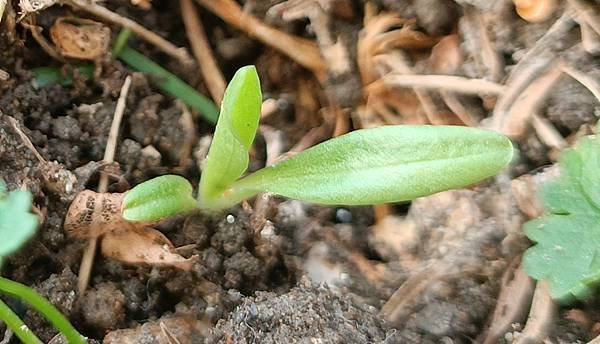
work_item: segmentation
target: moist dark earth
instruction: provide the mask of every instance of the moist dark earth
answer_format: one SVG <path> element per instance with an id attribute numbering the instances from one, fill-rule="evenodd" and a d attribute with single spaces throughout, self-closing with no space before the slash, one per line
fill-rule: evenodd
<path id="1" fill-rule="evenodd" d="M 34 287 L 59 309 L 90 341 L 110 343 L 461 343 L 483 342 L 506 279 L 529 244 L 520 227 L 529 217 L 511 180 L 538 173 L 555 162 L 558 151 L 531 125 L 514 142 L 520 153 L 511 166 L 497 177 L 466 189 L 445 192 L 408 203 L 373 207 L 328 207 L 270 196 L 259 196 L 222 213 L 193 214 L 163 221 L 157 226 L 186 257 L 199 256 L 190 272 L 173 268 L 123 264 L 97 253 L 87 291 L 82 296 L 77 290 L 77 275 L 86 241 L 72 237 L 62 228 L 68 207 L 79 191 L 98 187 L 105 148 L 121 85 L 127 76 L 133 77 L 107 191 L 122 192 L 150 178 L 171 173 L 184 176 L 197 187 L 201 163 L 214 128 L 193 110 L 191 125 L 184 106 L 161 91 L 151 78 L 108 56 L 95 62 L 97 75 L 91 79 L 75 72 L 73 85 L 36 86 L 33 68 L 53 65 L 70 74 L 81 61 L 67 59 L 65 64 L 50 57 L 26 28 L 29 19 L 18 22 L 18 1 L 10 1 L 0 26 L 0 69 L 9 75 L 0 82 L 0 176 L 11 190 L 25 187 L 34 195 L 34 207 L 43 220 L 37 236 L 4 264 L 1 275 Z M 368 16 L 387 14 L 410 20 L 411 30 L 433 41 L 428 47 L 393 46 L 416 74 L 450 74 L 502 82 L 532 48 L 542 51 L 529 64 L 558 59 L 598 82 L 600 78 L 600 54 L 582 39 L 579 21 L 570 20 L 563 35 L 539 47 L 539 41 L 570 7 L 560 2 L 547 19 L 535 24 L 518 16 L 512 1 L 458 1 L 444 0 L 410 1 L 306 0 L 305 4 L 319 3 L 328 20 L 327 29 L 333 39 L 339 39 L 351 62 L 347 70 L 321 81 L 287 56 L 225 22 L 201 6 L 197 7 L 218 65 L 227 80 L 243 65 L 256 64 L 261 79 L 263 96 L 275 105 L 261 122 L 267 129 L 260 131 L 252 149 L 250 171 L 266 165 L 270 145 L 280 145 L 280 154 L 330 138 L 339 128 L 356 129 L 372 124 L 424 123 L 465 125 L 442 93 L 431 92 L 428 99 L 438 111 L 437 122 L 428 117 L 410 90 L 381 101 L 388 111 L 374 110 L 377 94 L 370 96 L 361 81 L 366 77 L 356 50 Z M 598 99 L 580 82 L 564 74 L 535 110 L 568 143 L 592 131 L 600 111 Z M 102 6 L 135 20 L 176 45 L 191 50 L 177 2 L 152 1 L 149 10 L 136 6 L 134 1 L 103 1 Z M 600 317 L 597 300 L 561 308 L 544 336 L 551 343 L 585 343 L 600 334 Z M 315 41 L 324 49 L 323 37 L 314 17 L 289 20 L 269 9 L 283 1 L 238 1 L 246 12 L 281 31 Z M 196 63 L 186 66 L 138 37 L 129 43 L 207 96 L 208 90 Z M 456 95 L 477 126 L 489 126 L 497 99 L 488 96 Z M 17 299 L 2 297 L 45 343 L 58 333 L 39 315 Z M 66 6 L 57 5 L 29 15 L 46 36 L 57 17 L 70 16 L 102 20 Z M 461 57 L 454 67 L 443 71 L 431 56 L 435 54 L 452 65 L 452 55 L 441 46 L 443 37 L 456 38 Z M 496 70 L 481 58 L 482 35 L 473 27 L 484 28 L 501 65 Z M 494 341 L 505 343 L 517 342 L 527 319 L 527 311 Z M 114 40 L 121 27 L 107 22 Z M 341 122 L 332 109 L 343 107 Z M 589 6 L 600 6 L 599 1 L 587 1 Z"/>

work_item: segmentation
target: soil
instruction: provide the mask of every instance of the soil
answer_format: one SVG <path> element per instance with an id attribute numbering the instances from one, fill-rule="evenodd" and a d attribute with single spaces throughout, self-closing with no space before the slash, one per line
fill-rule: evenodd
<path id="1" fill-rule="evenodd" d="M 521 154 L 508 170 L 497 177 L 463 190 L 448 191 L 404 204 L 370 207 L 328 207 L 263 195 L 219 214 L 194 214 L 161 222 L 157 228 L 187 257 L 199 255 L 191 270 L 123 264 L 97 253 L 88 289 L 82 296 L 77 290 L 77 276 L 86 242 L 68 235 L 62 227 L 70 203 L 81 189 L 97 190 L 100 171 L 110 170 L 109 192 L 122 192 L 150 178 L 171 173 L 184 176 L 196 186 L 201 172 L 197 167 L 205 155 L 213 127 L 194 112 L 190 123 L 186 108 L 156 87 L 152 79 L 111 58 L 95 61 L 97 75 L 92 79 L 76 74 L 72 85 L 35 86 L 32 68 L 57 65 L 66 73 L 82 62 L 70 59 L 64 64 L 51 58 L 26 29 L 26 21 L 18 22 L 18 1 L 12 0 L 0 24 L 0 70 L 8 72 L 8 79 L 0 81 L 0 176 L 11 190 L 24 187 L 33 193 L 35 208 L 43 220 L 37 236 L 4 263 L 1 275 L 34 287 L 59 309 L 91 341 L 109 343 L 465 343 L 484 341 L 507 276 L 529 244 L 520 227 L 531 217 L 510 180 L 531 176 L 556 161 L 557 148 L 549 145 L 543 133 L 530 126 L 514 142 Z M 255 64 L 260 74 L 264 98 L 276 104 L 260 123 L 277 133 L 276 142 L 262 129 L 251 152 L 250 171 L 263 167 L 269 157 L 269 144 L 280 145 L 280 153 L 317 144 L 342 128 L 358 129 L 366 123 L 399 124 L 432 119 L 425 105 L 414 105 L 414 93 L 371 94 L 360 80 L 366 77 L 357 57 L 357 48 L 364 36 L 364 16 L 387 12 L 411 21 L 412 39 L 423 44 L 425 34 L 436 44 L 443 37 L 458 37 L 458 62 L 442 73 L 506 83 L 513 69 L 543 65 L 556 58 L 599 83 L 600 77 L 600 54 L 583 42 L 578 23 L 572 22 L 566 34 L 539 48 L 539 41 L 568 8 L 562 1 L 546 20 L 535 24 L 517 16 L 512 1 L 454 1 L 450 0 L 402 1 L 316 0 L 328 20 L 328 32 L 346 50 L 349 63 L 346 70 L 321 80 L 282 54 L 197 6 L 218 64 L 227 81 L 242 65 Z M 564 74 L 535 110 L 568 144 L 591 129 L 600 113 L 599 100 L 580 82 Z M 109 0 L 101 4 L 144 25 L 176 45 L 191 51 L 177 2 L 153 0 L 148 10 L 134 4 L 142 1 Z M 583 343 L 600 334 L 600 317 L 596 300 L 559 308 L 553 325 L 542 336 L 550 343 Z M 247 13 L 284 32 L 315 41 L 320 49 L 329 48 L 315 17 L 290 20 L 269 10 L 284 1 L 239 1 Z M 187 67 L 138 37 L 129 43 L 207 96 L 207 88 L 196 63 Z M 118 140 L 115 164 L 107 167 L 102 161 L 121 85 L 127 76 L 133 76 Z M 496 98 L 454 95 L 476 126 L 489 126 L 497 103 Z M 2 297 L 44 342 L 60 340 L 55 329 L 20 300 Z M 417 74 L 441 74 L 433 65 L 432 47 L 400 46 L 394 48 Z M 71 15 L 93 19 L 90 14 L 57 5 L 30 15 L 46 36 L 57 17 Z M 432 90 L 427 98 L 441 121 L 465 124 L 445 95 Z M 524 311 L 495 342 L 518 342 L 528 317 Z M 481 55 L 487 43 L 496 57 Z M 370 105 L 391 94 L 381 103 L 388 111 Z M 114 38 L 121 28 L 107 23 Z M 450 67 L 453 55 L 447 52 L 443 59 Z M 533 49 L 542 49 L 534 57 L 526 55 Z M 409 99 L 407 105 L 396 105 L 397 100 Z M 1 343 L 18 343 L 14 336 Z"/>

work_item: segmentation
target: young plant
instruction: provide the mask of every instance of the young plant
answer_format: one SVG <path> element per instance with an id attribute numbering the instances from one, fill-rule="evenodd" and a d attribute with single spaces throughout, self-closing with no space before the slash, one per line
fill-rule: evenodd
<path id="1" fill-rule="evenodd" d="M 127 193 L 122 204 L 123 216 L 128 221 L 152 221 L 194 209 L 213 210 L 225 209 L 257 194 L 266 192 L 300 200 L 323 204 L 363 205 L 404 201 L 446 190 L 466 186 L 494 175 L 510 162 L 513 152 L 512 144 L 507 138 L 491 131 L 457 126 L 419 126 L 401 125 L 359 130 L 324 142 L 285 160 L 244 177 L 249 161 L 248 150 L 252 144 L 258 127 L 262 99 L 259 78 L 253 65 L 239 69 L 227 88 L 213 139 L 201 177 L 197 200 L 193 199 L 191 186 L 185 178 L 174 176 L 162 176 L 140 184 Z"/>
<path id="2" fill-rule="evenodd" d="M 563 152 L 559 159 L 560 174 L 559 178 L 542 186 L 541 195 L 547 214 L 537 219 L 531 220 L 524 225 L 525 234 L 536 244 L 527 250 L 523 258 L 524 269 L 531 277 L 549 282 L 551 296 L 562 304 L 570 303 L 576 299 L 583 300 L 588 299 L 600 282 L 600 139 L 596 136 L 588 136 L 579 140 L 576 147 Z"/>
<path id="3" fill-rule="evenodd" d="M 5 183 L 0 179 L 0 269 L 2 265 L 3 257 L 9 256 L 16 251 L 29 239 L 34 235 L 38 225 L 38 217 L 31 212 L 32 196 L 27 190 L 16 190 L 7 194 Z M 0 276 L 0 292 L 9 295 L 23 299 L 46 317 L 65 337 L 69 343 L 87 343 L 86 339 L 77 332 L 63 315 L 51 304 L 34 290 L 26 286 Z M 17 336 L 24 344 L 41 344 L 42 342 L 0 298 L 0 318 Z"/>

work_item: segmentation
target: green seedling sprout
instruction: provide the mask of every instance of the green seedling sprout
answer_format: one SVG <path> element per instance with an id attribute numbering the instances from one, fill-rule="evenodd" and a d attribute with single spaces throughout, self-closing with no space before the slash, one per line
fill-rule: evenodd
<path id="1" fill-rule="evenodd" d="M 31 69 L 33 76 L 33 85 L 38 88 L 53 84 L 58 84 L 65 87 L 72 86 L 74 79 L 73 73 L 69 73 L 65 74 L 61 67 L 44 66 Z M 90 64 L 84 64 L 76 67 L 78 73 L 85 76 L 89 79 L 93 79 L 94 66 Z"/>
<path id="2" fill-rule="evenodd" d="M 362 205 L 406 201 L 445 190 L 466 186 L 494 175 L 508 164 L 512 158 L 513 148 L 509 139 L 492 131 L 456 126 L 420 126 L 400 125 L 358 130 L 322 143 L 283 161 L 243 177 L 249 162 L 248 150 L 252 144 L 258 125 L 261 103 L 260 83 L 255 67 L 247 66 L 238 70 L 226 90 L 214 136 L 201 177 L 197 200 L 193 201 L 191 184 L 182 177 L 170 176 L 159 177 L 140 184 L 127 193 L 123 202 L 123 217 L 130 221 L 152 221 L 196 209 L 214 211 L 228 208 L 259 193 L 266 192 L 319 204 Z"/>
<path id="3" fill-rule="evenodd" d="M 16 251 L 29 239 L 34 235 L 38 225 L 38 217 L 31 212 L 32 196 L 27 190 L 16 190 L 7 194 L 5 183 L 0 179 L 0 269 L 4 257 L 11 255 Z M 53 326 L 63 334 L 69 343 L 82 344 L 88 341 L 76 331 L 65 317 L 50 303 L 31 288 L 0 276 L 0 293 L 19 298 L 27 302 L 53 324 Z M 0 300 L 0 318 L 15 334 L 24 344 L 38 344 L 42 342 L 2 300 Z"/>

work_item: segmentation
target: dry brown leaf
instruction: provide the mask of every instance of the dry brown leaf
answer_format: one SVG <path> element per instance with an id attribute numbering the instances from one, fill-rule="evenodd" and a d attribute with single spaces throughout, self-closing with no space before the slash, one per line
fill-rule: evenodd
<path id="1" fill-rule="evenodd" d="M 123 228 L 106 233 L 103 238 L 101 244 L 101 251 L 103 255 L 125 263 L 134 265 L 145 264 L 153 266 L 170 266 L 189 271 L 198 257 L 185 258 L 175 252 L 175 248 L 168 238 L 158 231 L 149 227 L 139 227 L 129 224 L 129 227 Z"/>
<path id="2" fill-rule="evenodd" d="M 98 237 L 106 233 L 130 225 L 121 216 L 121 205 L 124 195 L 121 193 L 99 193 L 89 190 L 85 190 L 78 194 L 69 207 L 64 224 L 65 230 L 70 234 L 79 238 L 89 238 Z"/>
<path id="3" fill-rule="evenodd" d="M 96 60 L 106 54 L 108 50 L 110 39 L 110 29 L 101 23 L 86 19 L 67 17 L 62 17 L 57 19 L 53 26 L 50 29 L 51 38 L 61 54 L 66 57 L 85 60 Z"/>
<path id="4" fill-rule="evenodd" d="M 153 266 L 170 266 L 184 270 L 190 270 L 194 261 L 198 260 L 196 256 L 187 259 L 176 253 L 173 244 L 162 234 L 151 227 L 151 223 L 139 222 L 134 223 L 124 220 L 121 215 L 121 209 L 124 193 L 97 193 L 90 190 L 85 190 L 79 193 L 69 208 L 64 224 L 65 230 L 70 234 L 79 238 L 100 238 L 101 242 L 103 255 L 128 264 L 145 264 Z"/>

